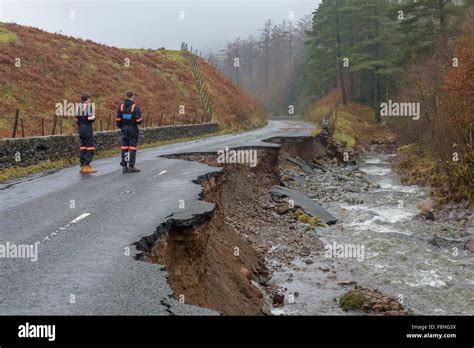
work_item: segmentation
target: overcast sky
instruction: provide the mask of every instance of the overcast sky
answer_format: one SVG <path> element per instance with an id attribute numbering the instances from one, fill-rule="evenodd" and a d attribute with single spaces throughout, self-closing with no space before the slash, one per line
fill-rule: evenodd
<path id="1" fill-rule="evenodd" d="M 258 34 L 258 30 L 268 18 L 275 22 L 290 18 L 289 14 L 294 14 L 294 21 L 311 12 L 318 6 L 320 0 L 156 0 L 143 0 L 139 1 L 125 0 L 85 0 L 81 1 L 59 0 L 0 0 L 0 22 L 10 22 L 37 27 L 50 32 L 55 32 L 91 40 L 113 46 L 125 48 L 158 48 L 179 49 L 181 42 L 185 41 L 205 53 L 223 48 L 226 40 Z"/>

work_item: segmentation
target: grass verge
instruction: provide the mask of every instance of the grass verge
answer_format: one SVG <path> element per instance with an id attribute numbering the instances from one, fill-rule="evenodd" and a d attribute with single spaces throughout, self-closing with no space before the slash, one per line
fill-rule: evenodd
<path id="1" fill-rule="evenodd" d="M 348 147 L 355 149 L 358 145 L 364 145 L 374 141 L 384 142 L 394 137 L 383 125 L 379 124 L 375 121 L 375 111 L 370 107 L 356 103 L 350 103 L 346 105 L 340 104 L 340 100 L 336 93 L 331 93 L 326 97 L 315 103 L 305 115 L 305 120 L 316 125 L 314 135 L 318 134 L 324 121 L 332 122 L 333 140 L 337 141 L 341 143 L 346 143 Z"/>

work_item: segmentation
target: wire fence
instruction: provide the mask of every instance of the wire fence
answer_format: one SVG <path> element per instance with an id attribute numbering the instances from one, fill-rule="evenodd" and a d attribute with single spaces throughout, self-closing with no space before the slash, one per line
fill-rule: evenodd
<path id="1" fill-rule="evenodd" d="M 27 124 L 25 118 L 21 117 L 20 110 L 16 108 L 15 116 L 12 128 L 11 138 L 54 135 L 71 134 L 77 134 L 77 129 L 75 117 L 53 115 L 49 120 L 45 118 L 28 118 L 35 125 L 31 128 L 26 128 Z M 143 115 L 143 121 L 139 127 L 141 129 L 162 127 L 166 126 L 185 125 L 202 124 L 211 122 L 212 115 L 207 113 L 181 114 L 180 113 L 168 114 L 162 112 L 158 115 L 153 115 L 147 114 Z M 94 131 L 111 131 L 118 130 L 115 120 L 115 115 L 111 114 L 105 117 L 98 116 L 93 124 Z"/>
<path id="2" fill-rule="evenodd" d="M 213 107 L 208 87 L 204 80 L 204 75 L 198 61 L 198 50 L 188 49 L 188 45 L 182 41 L 181 49 L 187 62 L 190 67 L 197 89 L 201 102 L 201 109 L 205 112 L 192 114 L 186 113 L 165 114 L 164 111 L 157 115 L 146 114 L 140 128 L 151 128 L 176 125 L 185 125 L 209 123 L 212 121 L 213 111 Z M 16 109 L 11 135 L 12 138 L 20 137 L 45 136 L 50 135 L 77 134 L 77 128 L 75 124 L 75 117 L 58 116 L 54 114 L 51 118 L 39 117 L 29 117 L 30 124 L 27 124 L 25 118 L 21 117 L 19 109 Z M 105 117 L 98 116 L 93 125 L 95 131 L 108 131 L 117 130 L 115 119 L 115 115 L 111 114 Z M 34 121 L 34 126 L 30 126 Z"/>

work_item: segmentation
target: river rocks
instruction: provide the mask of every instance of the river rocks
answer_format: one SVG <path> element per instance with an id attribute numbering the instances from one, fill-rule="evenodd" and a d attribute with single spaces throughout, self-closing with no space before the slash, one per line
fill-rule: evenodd
<path id="1" fill-rule="evenodd" d="M 421 213 L 421 216 L 428 220 L 435 221 L 435 217 L 433 212 L 431 211 L 426 210 Z"/>
<path id="2" fill-rule="evenodd" d="M 470 227 L 468 227 L 467 232 L 468 235 L 474 235 L 474 226 Z"/>
<path id="3" fill-rule="evenodd" d="M 278 205 L 275 209 L 278 214 L 281 215 L 285 214 L 292 210 L 292 208 L 290 208 L 288 204 L 281 204 L 283 205 Z"/>
<path id="4" fill-rule="evenodd" d="M 430 198 L 428 198 L 417 205 L 417 208 L 422 211 L 433 211 L 435 205 L 434 201 Z"/>
<path id="5" fill-rule="evenodd" d="M 344 202 L 352 205 L 360 205 L 364 203 L 364 200 L 355 198 L 353 197 L 349 197 L 345 199 Z"/>
<path id="6" fill-rule="evenodd" d="M 261 272 L 257 274 L 257 279 L 259 284 L 264 286 L 267 285 L 268 281 L 270 280 L 271 276 L 268 272 Z"/>
<path id="7" fill-rule="evenodd" d="M 347 311 L 351 310 L 378 313 L 389 313 L 386 315 L 396 315 L 401 313 L 404 309 L 403 305 L 401 304 L 395 299 L 385 295 L 376 289 L 372 290 L 373 289 L 364 288 L 360 286 L 356 286 L 356 287 L 343 295 L 339 301 L 341 308 Z"/>
<path id="8" fill-rule="evenodd" d="M 345 166 L 325 160 L 324 170 L 315 167 L 314 174 L 304 174 L 302 169 L 294 166 L 282 167 L 281 172 L 285 174 L 291 172 L 293 176 L 301 175 L 305 179 L 291 180 L 285 184 L 286 188 L 303 193 L 332 212 L 337 212 L 338 219 L 345 223 L 327 228 L 315 228 L 317 236 L 323 236 L 329 239 L 339 237 L 339 231 L 347 235 L 347 240 L 351 240 L 354 229 L 350 222 L 361 223 L 375 217 L 374 221 L 381 221 L 386 228 L 402 229 L 407 233 L 394 236 L 398 243 L 420 243 L 420 248 L 430 249 L 430 253 L 439 253 L 441 257 L 455 259 L 454 252 L 459 249 L 461 258 L 467 253 L 461 249 L 473 250 L 474 242 L 469 237 L 474 231 L 474 218 L 462 210 L 467 207 L 457 205 L 441 212 L 430 198 L 417 205 L 422 213 L 415 219 L 406 218 L 400 213 L 400 221 L 393 223 L 385 211 L 379 215 L 373 207 L 372 192 L 378 197 L 383 196 L 383 192 L 372 190 L 380 188 L 380 184 L 372 184 L 367 181 L 364 173 L 355 166 Z M 313 272 L 318 280 L 317 285 L 321 291 L 332 289 L 337 283 L 339 291 L 349 290 L 359 282 L 367 281 L 367 278 L 352 278 L 358 273 L 347 273 L 341 270 L 341 264 L 333 264 L 321 263 L 320 252 L 309 255 L 316 264 L 308 265 L 305 258 L 299 257 L 294 259 L 291 264 L 283 263 L 281 280 L 292 284 L 294 290 L 305 277 L 313 277 L 312 274 L 299 275 L 300 272 Z M 376 290 L 360 288 L 356 286 L 355 298 L 346 298 L 346 310 L 351 310 L 351 303 L 360 304 L 353 308 L 368 314 L 377 315 L 396 316 L 406 314 L 402 304 L 395 299 Z M 400 196 L 404 201 L 404 210 L 411 211 L 420 191 L 414 190 L 415 194 L 411 195 L 411 190 L 396 192 L 394 188 L 392 203 L 395 205 Z M 412 258 L 401 251 L 397 262 L 406 262 Z M 286 248 L 282 253 L 289 255 L 296 250 L 300 251 L 304 248 L 300 245 L 297 249 Z M 291 278 L 287 277 L 286 269 L 295 273 Z M 422 245 L 429 242 L 440 250 Z M 296 212 L 289 212 L 283 216 L 292 216 Z M 394 211 L 393 220 L 396 220 L 398 212 Z M 367 208 L 355 206 L 367 204 Z M 387 207 L 381 205 L 381 210 Z M 299 229 L 304 230 L 304 224 Z M 393 291 L 398 291 L 394 285 Z M 418 305 L 415 300 L 412 305 Z M 406 294 L 408 300 L 412 298 Z M 383 198 L 380 204 L 384 204 Z M 346 268 L 351 269 L 350 265 Z"/>
<path id="9" fill-rule="evenodd" d="M 337 219 L 333 216 L 321 206 L 313 201 L 302 193 L 285 187 L 277 186 L 273 186 L 271 193 L 272 197 L 275 201 L 280 202 L 283 200 L 287 202 L 292 201 L 295 207 L 298 207 L 302 209 L 308 214 L 329 225 L 337 223 Z"/>
<path id="10" fill-rule="evenodd" d="M 299 166 L 305 173 L 309 174 L 313 174 L 314 172 L 313 168 L 310 165 L 310 164 L 303 160 L 299 160 L 295 158 L 291 157 L 286 158 L 286 160 L 289 161 L 289 162 Z"/>
<path id="11" fill-rule="evenodd" d="M 474 214 L 473 214 L 469 216 L 468 215 L 467 221 L 468 225 L 474 228 Z"/>
<path id="12" fill-rule="evenodd" d="M 275 293 L 273 297 L 273 306 L 277 308 L 280 307 L 282 307 L 284 304 L 284 298 L 285 298 L 284 294 L 279 293 Z"/>
<path id="13" fill-rule="evenodd" d="M 346 185 L 345 188 L 346 191 L 354 193 L 358 193 L 361 192 L 361 188 L 353 185 L 348 184 L 350 185 Z"/>
<path id="14" fill-rule="evenodd" d="M 435 205 L 434 201 L 430 198 L 429 198 L 417 204 L 417 208 L 421 211 L 418 217 L 421 218 L 428 220 L 435 221 L 435 216 L 433 212 L 434 210 Z"/>
<path id="15" fill-rule="evenodd" d="M 335 141 L 333 140 L 328 146 L 327 150 L 328 152 L 328 156 L 334 159 L 336 162 L 355 165 L 356 161 L 357 153 L 351 148 L 347 147 L 347 143 Z M 346 160 L 349 159 L 349 161 Z"/>
<path id="16" fill-rule="evenodd" d="M 322 144 L 327 145 L 329 141 L 329 139 L 331 135 L 331 131 L 329 126 L 327 125 L 323 125 L 322 129 L 319 134 L 318 136 Z"/>
<path id="17" fill-rule="evenodd" d="M 471 235 L 471 236 L 466 237 L 464 240 L 464 249 L 465 249 L 472 253 L 473 251 L 474 253 L 474 236 Z"/>
<path id="18" fill-rule="evenodd" d="M 446 249 L 454 247 L 458 247 L 462 245 L 464 239 L 460 238 L 456 239 L 457 238 L 444 237 L 436 236 L 429 240 L 429 244 L 430 244 L 442 249 Z"/>
<path id="19" fill-rule="evenodd" d="M 356 281 L 350 280 L 343 280 L 345 281 L 341 281 L 337 283 L 338 285 L 345 286 L 356 285 L 357 283 Z"/>
<path id="20" fill-rule="evenodd" d="M 262 314 L 266 316 L 271 316 L 272 314 L 271 310 L 271 306 L 265 301 L 264 302 L 261 309 Z"/>
<path id="21" fill-rule="evenodd" d="M 352 181 L 352 179 L 345 175 L 338 175 L 337 178 L 342 181 Z"/>
<path id="22" fill-rule="evenodd" d="M 305 232 L 312 229 L 313 228 L 311 224 L 303 223 L 298 223 L 297 226 L 297 231 L 301 233 Z"/>

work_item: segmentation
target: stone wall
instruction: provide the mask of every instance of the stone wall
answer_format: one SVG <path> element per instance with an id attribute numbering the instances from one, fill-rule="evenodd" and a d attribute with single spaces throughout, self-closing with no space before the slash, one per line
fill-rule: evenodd
<path id="1" fill-rule="evenodd" d="M 4 169 L 16 166 L 26 166 L 39 163 L 46 160 L 59 160 L 78 156 L 79 152 L 79 139 L 78 135 L 54 135 L 50 136 L 46 136 L 22 138 L 14 138 L 0 139 L 0 169 Z M 218 126 L 215 122 L 210 124 L 188 125 L 169 126 L 154 128 L 140 129 L 140 137 L 139 144 L 151 143 L 166 140 L 190 137 L 214 132 L 218 130 Z M 115 131 L 95 132 L 95 144 L 98 152 L 115 149 L 119 149 L 120 143 L 120 130 Z"/>

